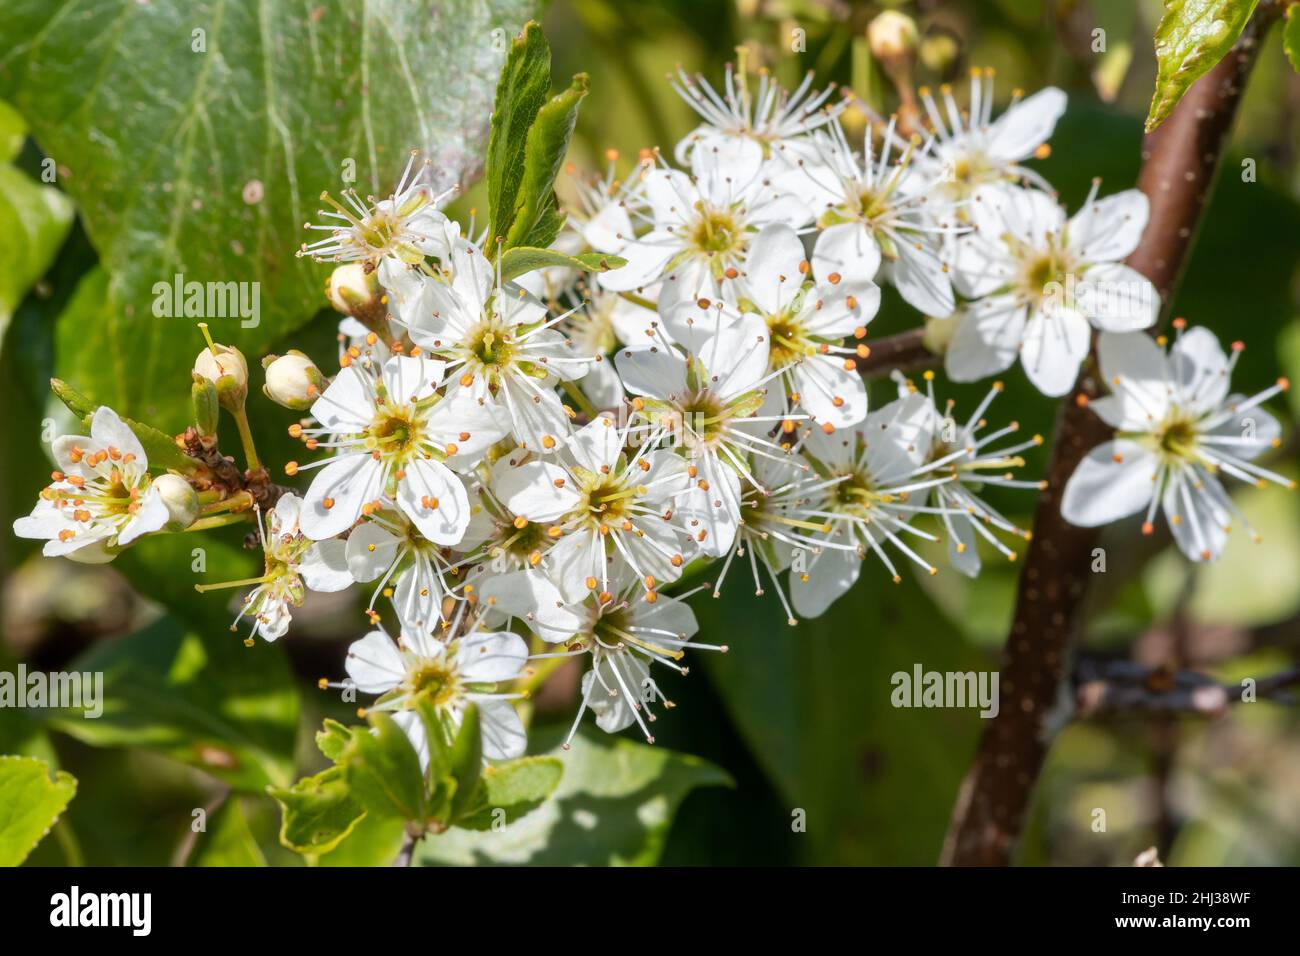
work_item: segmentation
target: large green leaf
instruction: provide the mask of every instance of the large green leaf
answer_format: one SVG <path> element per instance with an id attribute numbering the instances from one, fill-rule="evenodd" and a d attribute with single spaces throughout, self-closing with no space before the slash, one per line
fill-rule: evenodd
<path id="1" fill-rule="evenodd" d="M 68 233 L 74 217 L 72 202 L 54 186 L 37 183 L 15 167 L 0 164 L 0 261 L 5 265 L 0 271 L 0 341 L 2 341 L 14 311 L 33 284 L 45 274 Z M 0 163 L 8 163 L 23 142 L 25 129 L 20 116 L 6 104 L 0 102 Z"/>
<path id="2" fill-rule="evenodd" d="M 77 782 L 70 773 L 60 771 L 51 776 L 50 767 L 44 762 L 35 758 L 12 756 L 0 756 L 0 866 L 15 866 L 22 862 L 54 824 L 76 792 Z"/>
<path id="3" fill-rule="evenodd" d="M 1190 86 L 1217 64 L 1232 47 L 1255 8 L 1259 0 L 1165 0 L 1165 11 L 1155 35 L 1155 46 L 1158 68 L 1154 94 L 1146 123 L 1147 131 L 1154 129 L 1167 117 Z"/>
<path id="4" fill-rule="evenodd" d="M 267 785 L 286 785 L 291 781 L 298 706 L 297 692 L 283 654 L 277 647 L 261 643 L 249 649 L 233 634 L 211 639 L 184 631 L 175 621 L 165 618 L 127 637 L 98 645 L 68 665 L 70 672 L 103 672 L 103 715 L 91 719 L 78 710 L 49 710 L 46 717 L 56 728 L 93 746 L 144 746 L 215 775 L 237 789 L 261 792 Z"/>
<path id="5" fill-rule="evenodd" d="M 82 383 L 120 411 L 170 430 L 180 428 L 185 407 L 175 391 L 188 386 L 187 368 L 200 347 L 190 318 L 156 318 L 154 286 L 181 274 L 190 282 L 259 283 L 259 325 L 243 329 L 240 316 L 207 317 L 216 338 L 258 354 L 280 335 L 302 324 L 321 306 L 325 268 L 295 258 L 305 221 L 315 219 L 319 192 L 353 185 L 364 195 L 391 191 L 413 147 L 429 156 L 437 185 L 451 185 L 475 174 L 507 37 L 527 19 L 533 0 L 282 0 L 254 3 L 202 0 L 181 4 L 110 0 L 18 0 L 7 4 L 0 42 L 0 93 L 24 114 L 40 147 L 69 172 L 63 185 L 76 202 L 110 277 L 106 327 L 84 330 L 96 360 L 113 372 L 106 383 Z"/>
<path id="6" fill-rule="evenodd" d="M 726 773 L 698 758 L 622 738 L 578 735 L 567 752 L 557 747 L 551 754 L 564 766 L 556 791 L 536 809 L 504 827 L 480 832 L 458 829 L 424 839 L 416 848 L 416 861 L 423 865 L 491 863 L 525 863 L 539 865 L 652 865 L 659 857 L 674 814 L 682 799 L 695 787 L 730 784 Z M 530 765 L 504 792 L 520 793 L 525 782 L 535 789 L 540 768 Z M 543 739 L 554 739 L 554 734 L 536 734 Z"/>
<path id="7" fill-rule="evenodd" d="M 927 671 L 991 670 L 994 664 L 980 661 L 910 578 L 894 586 L 884 568 L 869 556 L 858 583 L 822 617 L 789 627 L 775 598 L 743 594 L 744 580 L 730 581 L 722 599 L 695 602 L 703 637 L 729 635 L 730 654 L 710 656 L 704 661 L 727 706 L 759 762 L 786 800 L 786 815 L 772 824 L 794 828 L 806 840 L 805 859 L 817 863 L 930 865 L 937 858 L 945 824 L 981 723 L 976 710 L 895 709 L 891 704 L 892 674 L 911 671 L 918 662 Z"/>

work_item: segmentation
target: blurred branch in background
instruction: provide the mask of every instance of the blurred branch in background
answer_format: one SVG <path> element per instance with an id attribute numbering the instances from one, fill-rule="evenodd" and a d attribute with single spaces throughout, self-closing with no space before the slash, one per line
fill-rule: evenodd
<path id="1" fill-rule="evenodd" d="M 1066 481 L 1087 452 L 1110 436 L 1110 428 L 1086 407 L 1099 393 L 1096 375 L 1084 372 L 1076 401 L 1063 404 L 1047 474 L 1048 487 L 1040 499 L 1033 526 L 1034 535 L 1019 583 L 1015 612 L 1001 667 L 1004 704 L 982 737 L 974 762 L 959 792 L 940 862 L 949 865 L 1005 865 L 1012 861 L 1035 784 L 1050 742 L 1049 720 L 1079 631 L 1078 611 L 1089 581 L 1097 532 L 1067 523 L 1060 514 L 1060 497 Z M 1165 123 L 1144 140 L 1142 170 L 1138 185 L 1150 201 L 1150 218 L 1143 241 L 1128 263 L 1157 286 L 1167 309 L 1183 267 L 1209 194 L 1259 43 L 1281 11 L 1279 5 L 1264 0 L 1234 48 L 1213 70 L 1191 87 Z"/>

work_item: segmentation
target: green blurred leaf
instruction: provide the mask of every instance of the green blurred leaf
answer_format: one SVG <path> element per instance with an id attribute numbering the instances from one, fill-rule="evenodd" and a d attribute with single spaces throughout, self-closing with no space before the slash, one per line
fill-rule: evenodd
<path id="1" fill-rule="evenodd" d="M 602 272 L 622 267 L 627 261 L 620 257 L 598 253 L 588 253 L 572 256 L 553 250 L 522 246 L 517 246 L 506 250 L 502 257 L 501 264 L 502 280 L 508 280 L 542 268 L 558 267 L 595 272 Z"/>
<path id="2" fill-rule="evenodd" d="M 489 830 L 499 819 L 502 824 L 511 823 L 540 806 L 544 800 L 554 792 L 563 777 L 564 765 L 556 757 L 537 756 L 522 758 L 490 766 L 482 773 L 482 788 L 475 796 L 473 807 L 466 803 L 464 816 L 456 816 L 453 821 L 454 826 L 474 830 Z"/>
<path id="3" fill-rule="evenodd" d="M 1160 125 L 1192 84 L 1216 65 L 1233 46 L 1257 4 L 1257 0 L 1165 0 L 1165 11 L 1155 34 L 1155 46 L 1158 68 L 1154 94 L 1146 122 L 1148 132 Z"/>
<path id="4" fill-rule="evenodd" d="M 53 775 L 45 762 L 34 758 L 13 756 L 0 756 L 0 866 L 18 866 L 49 831 L 76 793 L 77 781 L 71 774 L 60 770 Z"/>
<path id="5" fill-rule="evenodd" d="M 972 651 L 908 574 L 900 585 L 892 584 L 885 569 L 869 555 L 857 584 L 821 617 L 788 628 L 775 598 L 754 599 L 736 582 L 718 599 L 695 602 L 702 635 L 728 635 L 731 653 L 706 657 L 705 666 L 758 762 L 782 795 L 791 815 L 773 824 L 789 827 L 800 809 L 806 818 L 806 860 L 822 864 L 931 865 L 938 856 L 945 827 L 981 721 L 976 710 L 898 709 L 891 704 L 892 675 L 920 664 L 927 671 L 992 670 L 992 664 Z M 942 566 L 939 575 L 958 574 Z"/>
<path id="6" fill-rule="evenodd" d="M 367 812 L 352 798 L 342 766 L 334 766 L 314 776 L 301 779 L 290 788 L 271 788 L 267 791 L 280 804 L 282 811 L 280 838 L 282 845 L 301 853 L 328 853 L 350 834 Z"/>
<path id="7" fill-rule="evenodd" d="M 191 865 L 203 867 L 265 867 L 267 862 L 250 829 L 240 799 L 231 795 L 208 821 L 207 831 L 199 842 L 191 861 Z"/>
<path id="8" fill-rule="evenodd" d="M 215 640 L 184 631 L 173 619 L 164 618 L 130 636 L 97 645 L 69 665 L 68 671 L 103 673 L 102 716 L 91 719 L 78 710 L 49 710 L 45 716 L 53 727 L 95 747 L 137 746 L 152 749 L 216 776 L 237 790 L 261 792 L 267 785 L 287 785 L 292 778 L 298 702 L 297 691 L 281 650 L 270 644 L 247 649 L 232 634 Z"/>
<path id="9" fill-rule="evenodd" d="M 569 751 L 557 747 L 550 753 L 564 768 L 554 794 L 534 810 L 503 829 L 478 832 L 458 828 L 420 841 L 414 854 L 420 865 L 520 863 L 539 865 L 651 865 L 659 858 L 674 814 L 682 799 L 695 787 L 731 784 L 725 773 L 705 760 L 618 737 L 590 737 L 579 733 Z M 501 798 L 537 790 L 541 766 L 531 764 L 509 780 L 502 780 Z M 534 744 L 556 740 L 556 733 L 534 733 Z"/>
<path id="10" fill-rule="evenodd" d="M 1300 71 L 1300 16 L 1295 5 L 1287 7 L 1283 37 L 1285 50 L 1289 61 L 1295 71 Z"/>
<path id="11" fill-rule="evenodd" d="M 26 124 L 19 113 L 6 102 L 0 100 L 0 162 L 7 163 L 13 160 L 21 150 L 26 137 Z"/>
<path id="12" fill-rule="evenodd" d="M 88 0 L 73 15 L 42 0 L 7 3 L 0 45 L 0 93 L 22 113 L 42 149 L 70 171 L 66 183 L 109 274 L 107 324 L 85 330 L 84 348 L 118 373 L 98 400 L 167 430 L 180 429 L 187 404 L 175 398 L 199 346 L 190 317 L 155 318 L 155 283 L 170 284 L 177 273 L 194 282 L 257 283 L 259 325 L 244 329 L 241 317 L 208 316 L 215 337 L 256 357 L 278 336 L 299 326 L 320 308 L 324 268 L 294 257 L 322 190 L 355 184 L 361 194 L 387 195 L 416 146 L 428 154 L 439 188 L 471 178 L 477 169 L 496 77 L 504 55 L 500 38 L 517 28 L 534 8 L 531 0 L 378 0 L 359 5 L 343 0 L 302 0 L 249 4 L 204 0 L 183 4 L 142 4 L 134 0 Z M 86 42 L 86 23 L 101 25 L 105 42 Z"/>
<path id="13" fill-rule="evenodd" d="M 74 218 L 73 204 L 63 193 L 54 187 L 37 183 L 13 166 L 0 165 L 0 261 L 5 265 L 0 271 L 0 340 L 2 340 L 15 309 L 34 283 L 46 273 L 68 234 Z M 13 126 L 7 119 L 8 107 L 0 103 L 0 154 L 8 152 L 12 146 Z M 20 131 L 17 143 L 23 142 Z"/>
<path id="14" fill-rule="evenodd" d="M 357 730 L 343 756 L 344 777 L 352 798 L 370 813 L 424 823 L 426 816 L 426 785 L 417 753 L 404 732 L 386 712 L 371 712 L 369 720 L 374 733 Z"/>

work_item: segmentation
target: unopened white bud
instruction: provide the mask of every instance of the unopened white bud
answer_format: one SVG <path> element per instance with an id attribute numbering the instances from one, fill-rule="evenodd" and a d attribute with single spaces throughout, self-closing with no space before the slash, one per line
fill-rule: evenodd
<path id="1" fill-rule="evenodd" d="M 214 344 L 201 351 L 196 358 L 193 367 L 193 373 L 211 381 L 216 385 L 219 399 L 222 405 L 228 408 L 242 407 L 247 394 L 248 373 L 247 364 L 241 352 L 236 348 Z"/>
<path id="2" fill-rule="evenodd" d="M 325 376 L 311 359 L 299 352 L 291 352 L 283 356 L 273 357 L 265 365 L 265 377 L 264 394 L 274 402 L 290 409 L 301 410 L 309 408 L 321 394 L 327 384 Z"/>
<path id="3" fill-rule="evenodd" d="M 912 18 L 898 11 L 886 10 L 873 19 L 867 29 L 867 35 L 872 55 L 883 62 L 911 56 L 916 49 L 919 37 L 916 25 Z"/>
<path id="4" fill-rule="evenodd" d="M 180 476 L 168 473 L 154 479 L 152 486 L 157 492 L 168 512 L 169 519 L 164 529 L 168 531 L 182 531 L 192 525 L 198 516 L 200 506 L 197 494 L 189 482 Z"/>
<path id="5" fill-rule="evenodd" d="M 352 316 L 370 327 L 385 317 L 387 308 L 376 273 L 360 263 L 348 263 L 336 267 L 327 282 L 326 290 L 328 298 L 335 309 L 344 314 Z"/>

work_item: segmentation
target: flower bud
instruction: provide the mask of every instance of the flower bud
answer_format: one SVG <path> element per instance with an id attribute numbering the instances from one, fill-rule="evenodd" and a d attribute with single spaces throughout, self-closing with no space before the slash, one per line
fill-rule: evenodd
<path id="1" fill-rule="evenodd" d="M 387 305 L 375 272 L 363 264 L 354 262 L 337 266 L 327 281 L 326 290 L 328 299 L 337 311 L 355 318 L 369 328 L 376 328 L 387 316 Z"/>
<path id="2" fill-rule="evenodd" d="M 963 310 L 959 308 L 951 316 L 939 318 L 926 316 L 923 337 L 923 344 L 932 352 L 939 355 L 945 354 L 963 316 Z"/>
<path id="3" fill-rule="evenodd" d="M 269 356 L 264 360 L 265 376 L 264 394 L 278 404 L 290 409 L 301 410 L 309 408 L 321 394 L 327 384 L 325 377 L 313 361 L 301 352 L 293 351 L 283 356 Z"/>
<path id="4" fill-rule="evenodd" d="M 886 10 L 873 19 L 866 30 L 871 53 L 874 57 L 886 64 L 910 58 L 916 50 L 919 36 L 915 23 L 908 15 L 892 10 Z"/>
<path id="5" fill-rule="evenodd" d="M 197 494 L 188 481 L 178 475 L 167 473 L 154 479 L 152 486 L 158 493 L 168 512 L 169 519 L 163 530 L 174 532 L 186 530 L 198 517 L 200 506 Z"/>
<path id="6" fill-rule="evenodd" d="M 201 351 L 194 361 L 193 373 L 214 383 L 222 406 L 232 410 L 242 408 L 247 395 L 248 373 L 247 364 L 240 350 L 233 347 L 214 344 Z"/>

